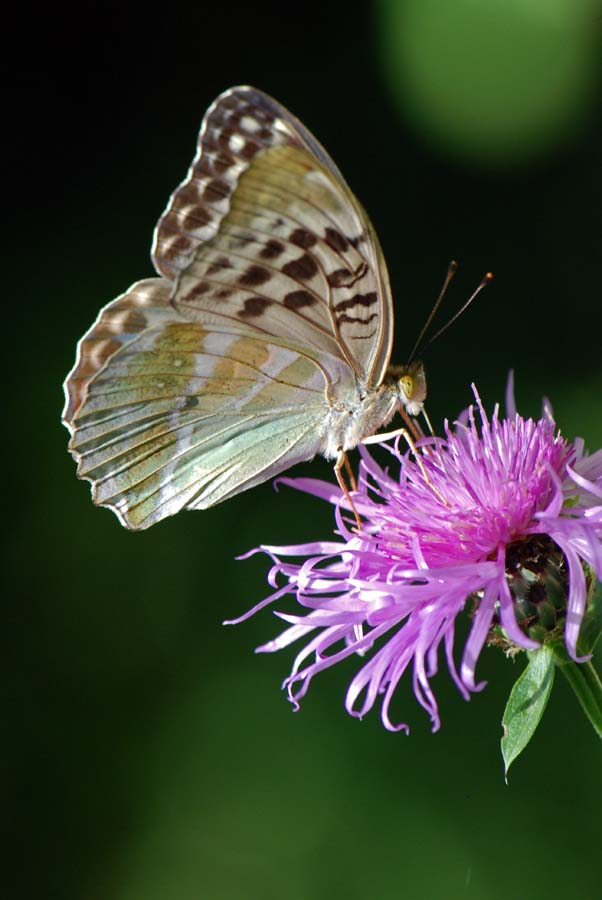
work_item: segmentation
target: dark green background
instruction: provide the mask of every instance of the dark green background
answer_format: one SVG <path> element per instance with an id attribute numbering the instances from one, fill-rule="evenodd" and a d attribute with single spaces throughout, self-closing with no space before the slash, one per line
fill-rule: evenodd
<path id="1" fill-rule="evenodd" d="M 583 435 L 591 450 L 601 445 L 602 111 L 598 83 L 601 18 L 594 4 L 587 14 L 594 72 L 589 91 L 574 94 L 575 117 L 521 161 L 503 152 L 482 156 L 470 140 L 475 74 L 466 85 L 467 144 L 421 127 L 395 68 L 385 4 L 187 4 L 175 1 L 161 9 L 109 4 L 23 10 L 4 62 L 6 145 L 3 334 L 6 425 L 4 470 L 5 572 L 1 653 L 4 853 L 1 896 L 104 900 L 395 898 L 600 898 L 600 747 L 563 683 L 558 682 L 541 728 L 505 787 L 499 745 L 504 700 L 520 668 L 491 649 L 482 654 L 479 673 L 490 685 L 466 705 L 443 672 L 435 681 L 444 727 L 434 736 L 406 678 L 399 690 L 397 713 L 413 726 L 410 737 L 385 733 L 375 711 L 362 724 L 346 716 L 341 702 L 357 661 L 318 677 L 298 714 L 293 714 L 279 688 L 295 652 L 255 657 L 252 649 L 280 630 L 269 611 L 234 629 L 220 625 L 265 595 L 266 561 L 232 559 L 258 543 L 301 542 L 331 535 L 333 518 L 327 506 L 287 489 L 264 486 L 206 513 L 180 515 L 143 534 L 128 534 L 109 511 L 93 507 L 86 484 L 77 481 L 60 418 L 62 380 L 73 363 L 75 343 L 105 303 L 151 270 L 148 256 L 153 226 L 191 159 L 201 115 L 217 93 L 234 83 L 254 83 L 290 107 L 328 149 L 374 220 L 388 261 L 396 304 L 396 360 L 404 361 L 438 290 L 449 259 L 462 264 L 445 304 L 451 315 L 489 268 L 497 278 L 475 305 L 427 354 L 432 421 L 454 416 L 468 403 L 473 379 L 489 404 L 502 398 L 508 368 L 516 368 L 518 408 L 537 416 L 542 395 L 549 395 L 564 433 Z M 500 138 L 522 93 L 511 51 L 496 74 L 499 91 L 489 104 L 493 119 L 501 112 Z M 455 11 L 445 24 L 437 58 L 468 23 Z M 538 54 L 534 36 L 533 57 L 542 86 L 557 63 Z M 470 51 L 498 26 L 480 21 L 467 40 Z M 297 472 L 330 476 L 327 464 L 318 460 Z M 464 97 L 461 71 L 452 87 Z M 483 114 L 474 106 L 475 135 Z"/>

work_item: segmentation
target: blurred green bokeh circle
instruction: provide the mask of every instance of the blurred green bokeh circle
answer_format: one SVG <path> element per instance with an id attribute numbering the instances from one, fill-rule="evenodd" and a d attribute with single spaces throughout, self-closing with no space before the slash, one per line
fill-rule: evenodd
<path id="1" fill-rule="evenodd" d="M 576 134 L 593 102 L 599 67 L 597 56 L 602 26 L 599 3 L 590 0 L 401 0 L 381 0 L 377 6 L 379 42 L 382 62 L 391 90 L 403 112 L 426 137 L 453 155 L 496 165 L 519 163 L 557 148 Z"/>

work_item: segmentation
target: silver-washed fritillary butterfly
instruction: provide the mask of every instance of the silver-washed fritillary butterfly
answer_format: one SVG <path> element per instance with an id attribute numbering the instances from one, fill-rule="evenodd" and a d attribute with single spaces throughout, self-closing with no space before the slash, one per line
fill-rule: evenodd
<path id="1" fill-rule="evenodd" d="M 421 363 L 395 369 L 389 366 L 393 332 L 393 310 L 387 269 L 373 226 L 327 153 L 297 119 L 270 97 L 249 86 L 227 90 L 210 107 L 201 126 L 196 156 L 183 183 L 175 190 L 155 231 L 151 258 L 160 277 L 141 280 L 104 308 L 78 345 L 76 364 L 66 380 L 63 420 L 71 433 L 69 449 L 78 463 L 78 476 L 91 481 L 94 502 L 112 509 L 127 528 L 143 529 L 180 510 L 208 508 L 319 454 L 336 461 L 338 478 L 345 452 L 371 436 L 397 412 L 419 414 L 427 391 Z"/>

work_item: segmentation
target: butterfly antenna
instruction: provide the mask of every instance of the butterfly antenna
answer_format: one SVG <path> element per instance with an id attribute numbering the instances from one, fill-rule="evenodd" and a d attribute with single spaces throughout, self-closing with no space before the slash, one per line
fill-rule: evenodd
<path id="1" fill-rule="evenodd" d="M 491 272 L 487 272 L 484 276 L 479 284 L 468 299 L 463 305 L 442 328 L 441 328 L 427 341 L 421 349 L 421 352 L 429 346 L 449 328 L 465 311 L 481 291 L 492 281 L 494 276 Z M 428 319 L 432 319 L 432 314 Z"/>
<path id="2" fill-rule="evenodd" d="M 452 260 L 449 264 L 445 278 L 438 297 L 419 335 L 408 360 L 408 365 L 411 363 L 415 356 L 418 348 L 434 317 L 441 303 L 449 285 L 458 267 L 457 261 Z"/>

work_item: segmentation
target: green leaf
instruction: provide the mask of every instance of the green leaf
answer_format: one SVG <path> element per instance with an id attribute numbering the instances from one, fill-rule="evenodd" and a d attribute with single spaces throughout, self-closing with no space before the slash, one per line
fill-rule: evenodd
<path id="1" fill-rule="evenodd" d="M 501 742 L 501 748 L 504 761 L 506 783 L 510 766 L 525 748 L 532 737 L 542 717 L 549 698 L 553 683 L 555 669 L 553 652 L 545 646 L 538 650 L 528 653 L 529 661 L 526 668 L 519 677 L 513 687 L 506 706 L 502 722 L 504 732 Z"/>
<path id="2" fill-rule="evenodd" d="M 555 664 L 567 679 L 597 735 L 602 739 L 602 682 L 593 665 L 591 660 L 580 663 L 575 662 L 569 657 L 563 642 L 556 641 L 550 644 L 550 648 L 554 655 Z"/>

